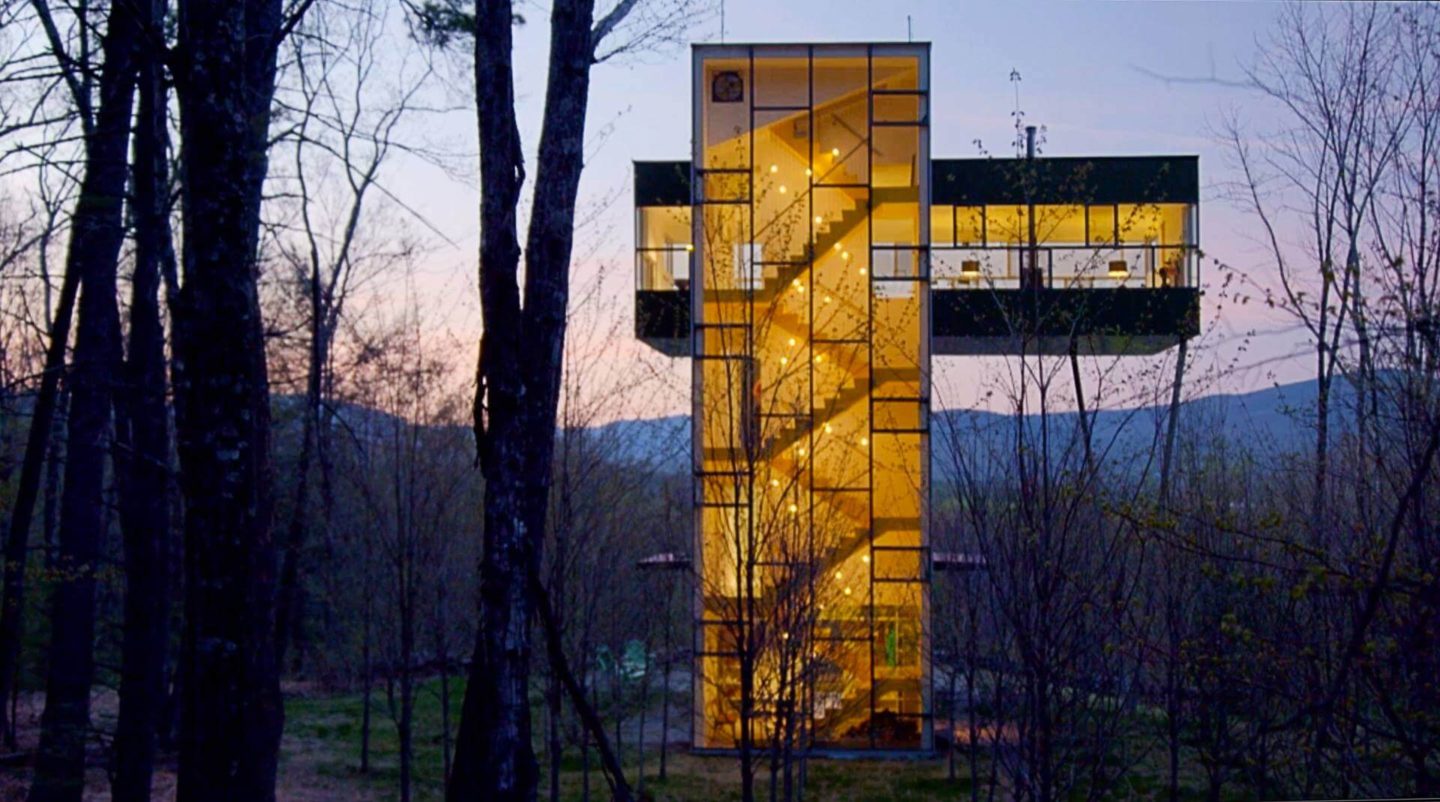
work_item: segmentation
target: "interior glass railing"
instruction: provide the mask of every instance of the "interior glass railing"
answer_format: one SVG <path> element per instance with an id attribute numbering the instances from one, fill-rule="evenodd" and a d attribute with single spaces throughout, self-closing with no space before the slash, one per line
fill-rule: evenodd
<path id="1" fill-rule="evenodd" d="M 1020 289 L 1027 270 L 1035 268 L 1041 287 L 1056 289 L 1145 288 L 1197 287 L 1199 264 L 1197 248 L 1186 245 L 1139 244 L 1118 246 L 1010 246 L 975 248 L 933 248 L 931 252 L 932 288 L 950 290 Z"/>

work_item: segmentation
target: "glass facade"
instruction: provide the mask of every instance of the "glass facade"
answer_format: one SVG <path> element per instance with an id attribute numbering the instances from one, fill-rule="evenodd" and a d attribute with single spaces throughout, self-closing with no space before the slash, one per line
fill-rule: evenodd
<path id="1" fill-rule="evenodd" d="M 695 48 L 692 209 L 642 209 L 637 236 L 640 287 L 688 289 L 691 297 L 697 589 L 696 614 L 695 745 L 704 748 L 734 748 L 747 722 L 753 739 L 767 739 L 777 732 L 803 745 L 849 749 L 926 749 L 930 748 L 926 531 L 928 472 L 930 167 L 927 45 L 726 46 Z M 954 209 L 942 235 L 953 244 Z"/>
<path id="2" fill-rule="evenodd" d="M 643 291 L 664 291 L 688 289 L 692 248 L 691 211 L 689 206 L 647 206 L 637 208 L 636 253 L 636 289 Z"/>
<path id="3" fill-rule="evenodd" d="M 1021 287 L 1021 272 L 1029 257 L 1031 214 L 1034 218 L 1035 256 L 1043 286 L 1060 289 L 1132 287 L 1163 288 L 1198 287 L 1197 207 L 1194 203 L 1153 203 L 962 205 L 934 205 L 931 210 L 933 272 L 937 289 L 1011 289 Z"/>

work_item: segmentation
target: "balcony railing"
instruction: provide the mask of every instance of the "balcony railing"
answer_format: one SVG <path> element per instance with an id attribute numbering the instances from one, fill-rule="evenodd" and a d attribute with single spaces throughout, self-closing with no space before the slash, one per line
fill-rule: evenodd
<path id="1" fill-rule="evenodd" d="M 1054 289 L 1197 287 L 1199 282 L 1199 257 L 1195 246 L 1173 245 L 1134 245 L 1114 247 L 1075 246 L 1042 246 L 1032 250 L 1041 286 Z M 931 252 L 931 283 L 935 289 L 1016 289 L 1022 287 L 1024 272 L 1030 265 L 1032 249 L 1019 246 L 975 248 L 933 248 Z M 683 291 L 689 288 L 693 252 L 687 245 L 636 251 L 636 289 L 642 291 Z"/>
<path id="2" fill-rule="evenodd" d="M 931 248 L 932 286 L 937 289 L 1017 289 L 1024 285 L 1023 277 L 1028 269 L 1034 268 L 1040 285 L 1051 289 L 1198 287 L 1199 263 L 1197 249 L 1190 245 L 1155 245 L 1113 246 L 997 246 L 978 248 Z"/>
<path id="3" fill-rule="evenodd" d="M 691 246 L 676 246 L 653 249 L 640 249 L 636 251 L 636 291 L 668 291 L 688 289 L 691 272 L 690 268 L 693 251 Z"/>

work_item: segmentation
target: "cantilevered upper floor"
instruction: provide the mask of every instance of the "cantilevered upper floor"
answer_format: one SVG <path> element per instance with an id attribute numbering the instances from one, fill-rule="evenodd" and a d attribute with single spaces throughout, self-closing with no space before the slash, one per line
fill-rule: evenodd
<path id="1" fill-rule="evenodd" d="M 929 278 L 932 354 L 1063 353 L 1073 347 L 1086 354 L 1152 354 L 1199 334 L 1198 159 L 1192 156 L 934 160 L 931 164 L 928 264 L 919 270 Z M 635 167 L 636 241 L 636 336 L 664 353 L 680 356 L 691 353 L 691 274 L 694 237 L 692 170 L 689 162 L 636 162 Z"/>

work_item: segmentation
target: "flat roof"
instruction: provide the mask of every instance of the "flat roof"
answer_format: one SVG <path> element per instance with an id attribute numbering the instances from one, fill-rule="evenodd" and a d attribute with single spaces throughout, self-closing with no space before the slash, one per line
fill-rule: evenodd
<path id="1" fill-rule="evenodd" d="M 1093 156 L 1045 157 L 1030 161 L 1014 158 L 937 159 L 932 161 L 932 204 L 955 205 L 1045 203 L 1095 204 L 1100 203 L 1199 203 L 1198 155 L 1148 155 L 1144 156 Z M 690 206 L 691 164 L 687 161 L 634 161 L 634 202 L 636 206 Z"/>

